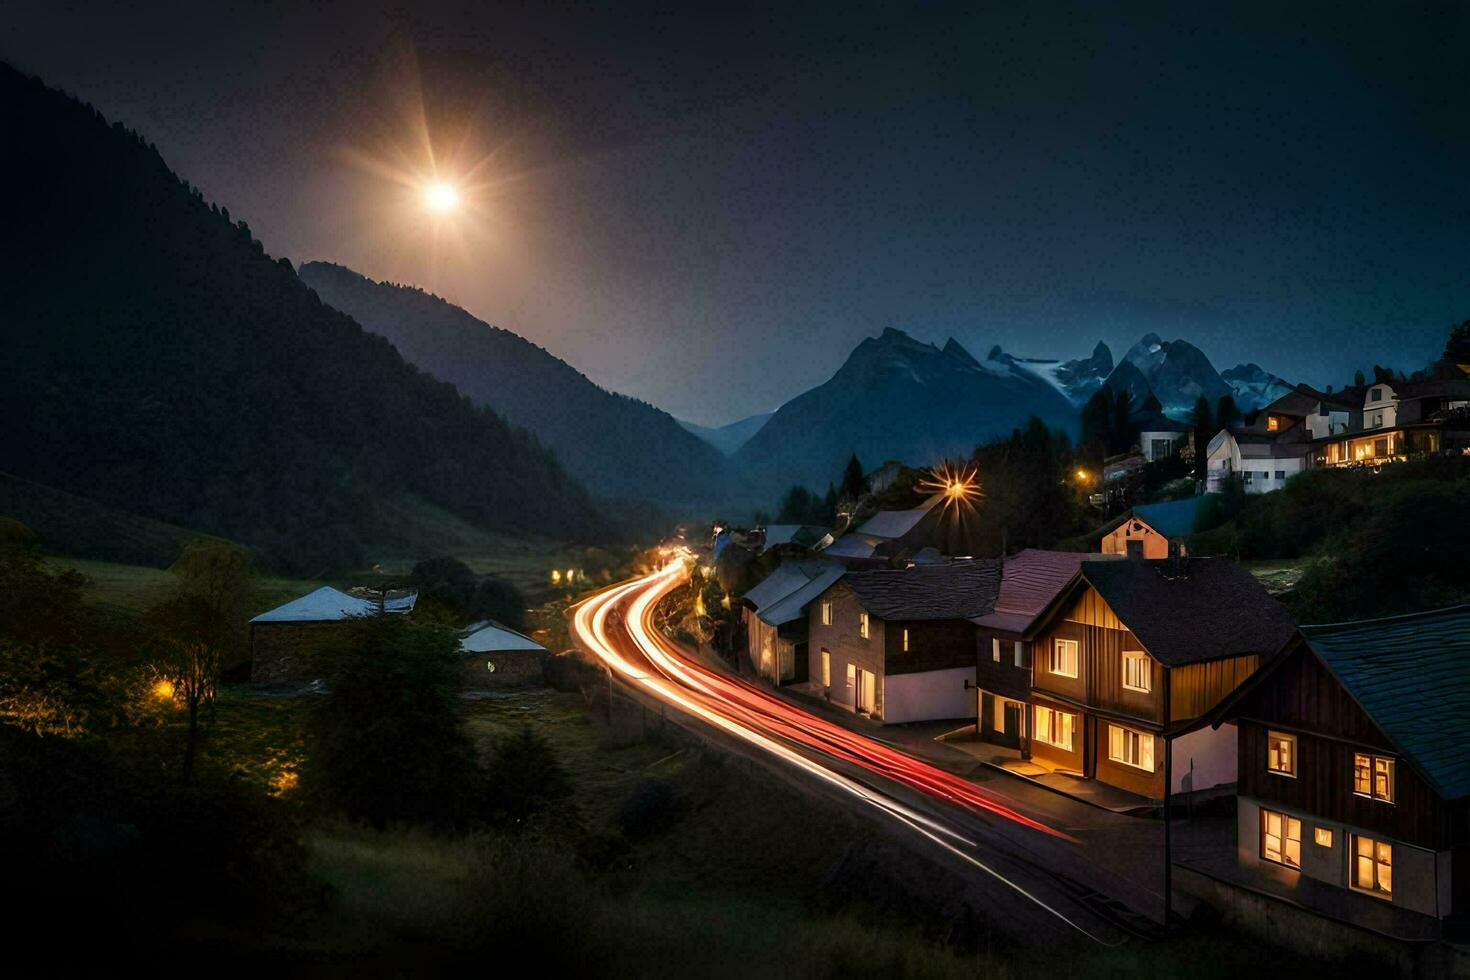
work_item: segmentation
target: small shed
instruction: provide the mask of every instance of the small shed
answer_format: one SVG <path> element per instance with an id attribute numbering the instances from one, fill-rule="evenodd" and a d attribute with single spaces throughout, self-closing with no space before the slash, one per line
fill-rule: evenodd
<path id="1" fill-rule="evenodd" d="M 1209 499 L 1202 495 L 1178 500 L 1136 506 L 1101 538 L 1101 553 L 1107 555 L 1125 555 L 1150 559 L 1170 557 L 1170 542 L 1177 542 L 1182 550 L 1184 540 L 1195 531 L 1203 506 L 1207 505 Z"/>
<path id="2" fill-rule="evenodd" d="M 462 669 L 465 685 L 474 688 L 504 688 L 541 684 L 544 679 L 544 661 L 549 652 L 544 646 L 532 639 L 495 621 L 486 620 L 467 628 L 460 644 L 465 655 Z"/>

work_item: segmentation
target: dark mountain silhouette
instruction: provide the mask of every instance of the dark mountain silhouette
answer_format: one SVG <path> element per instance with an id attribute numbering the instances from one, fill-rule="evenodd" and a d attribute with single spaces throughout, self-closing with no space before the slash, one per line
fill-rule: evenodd
<path id="1" fill-rule="evenodd" d="M 1221 372 L 1221 377 L 1232 389 L 1237 406 L 1244 412 L 1249 412 L 1268 404 L 1294 390 L 1294 386 L 1278 376 L 1266 371 L 1258 365 L 1252 362 L 1240 364 Z"/>
<path id="2" fill-rule="evenodd" d="M 951 338 L 943 349 L 917 340 L 891 327 L 877 337 L 863 340 L 831 379 L 786 403 L 733 457 L 740 472 L 766 491 L 778 491 L 793 483 L 822 488 L 837 476 L 853 451 L 864 461 L 900 460 L 915 466 L 970 454 L 976 445 L 996 435 L 1007 435 L 1035 413 L 1051 425 L 1075 434 L 1078 415 L 1056 386 L 1021 368 L 997 350 L 982 363 Z"/>
<path id="3" fill-rule="evenodd" d="M 248 231 L 174 175 L 152 145 L 93 109 L 0 64 L 0 97 L 6 128 L 0 171 L 11 193 L 0 228 L 0 336 L 5 354 L 0 413 L 5 421 L 5 471 L 136 514 L 226 536 L 260 548 L 268 563 L 302 570 L 356 563 L 368 547 L 409 546 L 417 513 L 485 528 L 572 538 L 605 534 L 587 494 L 534 439 L 406 363 L 393 348 L 317 298 L 284 260 L 272 260 Z"/>
<path id="4" fill-rule="evenodd" d="M 327 304 L 351 316 L 370 331 L 388 339 L 407 360 L 531 432 L 557 453 L 564 466 L 600 494 L 676 504 L 716 499 L 725 462 L 718 452 L 682 427 L 673 417 L 647 403 L 602 389 L 565 362 L 514 333 L 487 324 L 445 300 L 415 287 L 376 282 L 342 266 L 325 263 L 306 263 L 298 274 Z"/>

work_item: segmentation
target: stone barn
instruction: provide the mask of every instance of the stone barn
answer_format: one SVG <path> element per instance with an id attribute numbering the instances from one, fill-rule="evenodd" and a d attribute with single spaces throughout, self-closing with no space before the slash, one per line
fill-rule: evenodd
<path id="1" fill-rule="evenodd" d="M 460 644 L 465 655 L 462 669 L 465 686 L 473 688 L 501 688 L 540 685 L 544 681 L 543 666 L 549 652 L 544 646 L 520 633 L 493 621 L 488 620 L 469 627 Z"/>
<path id="2" fill-rule="evenodd" d="M 321 675 L 319 655 L 341 635 L 341 628 L 356 617 L 375 615 L 379 612 L 378 597 L 352 594 L 326 586 L 255 617 L 249 624 L 252 681 L 309 681 Z M 415 592 L 389 591 L 382 604 L 383 612 L 402 615 L 413 611 L 417 596 Z"/>

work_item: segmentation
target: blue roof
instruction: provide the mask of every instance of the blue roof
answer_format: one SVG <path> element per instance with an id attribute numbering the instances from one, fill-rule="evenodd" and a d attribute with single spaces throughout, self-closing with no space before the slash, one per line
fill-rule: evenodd
<path id="1" fill-rule="evenodd" d="M 1135 506 L 1132 512 L 1134 517 L 1146 523 L 1157 532 L 1167 538 L 1184 537 L 1194 532 L 1197 518 L 1209 497 L 1200 495 L 1178 500 Z"/>
<path id="2" fill-rule="evenodd" d="M 1470 797 L 1470 604 L 1421 613 L 1374 620 L 1299 628 L 1309 646 L 1395 746 L 1408 758 L 1446 801 Z"/>
<path id="3" fill-rule="evenodd" d="M 744 598 L 756 606 L 758 619 L 770 626 L 779 626 L 802 617 L 808 604 L 844 575 L 843 565 L 833 561 L 818 559 L 802 561 L 786 561 L 774 572 L 754 588 L 745 594 Z"/>

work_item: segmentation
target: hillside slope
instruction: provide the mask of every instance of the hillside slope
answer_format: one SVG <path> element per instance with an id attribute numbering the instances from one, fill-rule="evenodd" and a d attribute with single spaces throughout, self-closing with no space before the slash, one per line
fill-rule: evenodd
<path id="1" fill-rule="evenodd" d="M 318 299 L 284 260 L 272 260 L 248 231 L 175 176 L 151 144 L 86 105 L 0 64 L 0 97 L 8 130 L 0 171 L 12 193 L 0 226 L 0 340 L 7 355 L 0 407 L 6 425 L 4 469 L 14 474 L 149 518 L 223 535 L 258 547 L 269 563 L 302 569 L 357 562 L 368 545 L 407 534 L 382 505 L 410 495 L 484 526 L 574 539 L 607 533 L 587 494 L 535 440 L 406 363 L 390 345 Z"/>
<path id="2" fill-rule="evenodd" d="M 369 330 L 387 339 L 407 360 L 531 432 L 558 455 L 564 466 L 600 494 L 675 503 L 712 499 L 717 494 L 724 462 L 720 454 L 654 406 L 601 388 L 564 361 L 514 333 L 485 323 L 450 302 L 417 288 L 376 282 L 340 265 L 316 262 L 304 264 L 298 274 L 327 304 L 351 316 Z"/>

